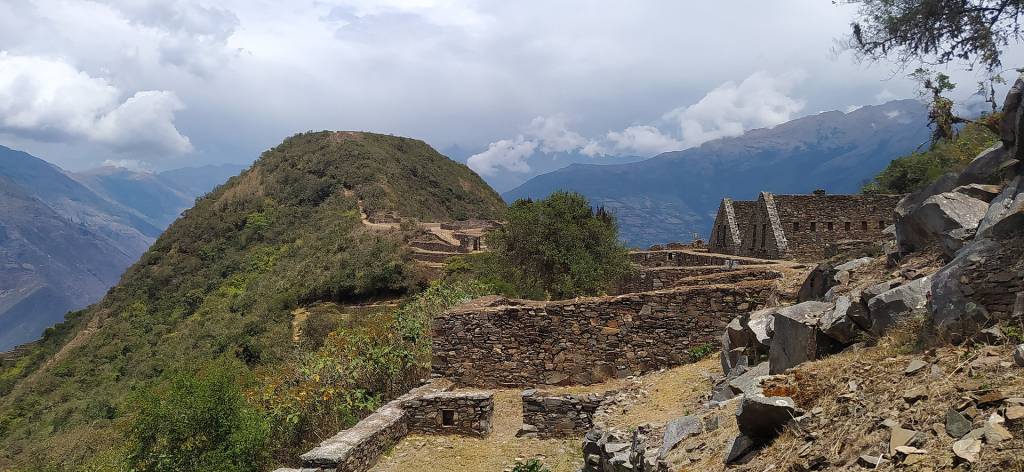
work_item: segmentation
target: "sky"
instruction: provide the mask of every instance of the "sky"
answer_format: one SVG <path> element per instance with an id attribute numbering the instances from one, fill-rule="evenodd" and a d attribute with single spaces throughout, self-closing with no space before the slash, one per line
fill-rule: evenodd
<path id="1" fill-rule="evenodd" d="M 842 110 L 916 95 L 916 86 L 896 64 L 860 64 L 838 46 L 855 14 L 854 7 L 825 0 L 736 0 L 731 2 L 647 0 L 518 0 L 513 2 L 458 0 L 224 0 L 215 2 L 184 0 L 0 0 L 0 144 L 29 152 L 73 171 L 109 164 L 150 171 L 218 163 L 248 163 L 289 135 L 310 130 L 362 130 L 420 138 L 444 152 L 459 153 L 484 178 L 535 173 L 539 161 L 569 154 L 602 163 L 617 156 L 650 156 L 827 110 Z M 978 75 L 953 67 L 957 101 L 970 106 Z M 1003 62 L 1020 63 L 1024 55 L 1014 46 Z"/>

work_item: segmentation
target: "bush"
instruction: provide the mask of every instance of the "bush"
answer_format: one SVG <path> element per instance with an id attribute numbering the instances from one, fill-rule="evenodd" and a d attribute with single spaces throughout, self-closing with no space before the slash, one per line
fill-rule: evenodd
<path id="1" fill-rule="evenodd" d="M 688 352 L 691 362 L 697 362 L 706 358 L 715 352 L 716 350 L 715 346 L 709 343 L 707 343 L 690 349 Z"/>
<path id="2" fill-rule="evenodd" d="M 914 153 L 894 160 L 868 184 L 862 188 L 863 193 L 896 194 L 911 193 L 933 182 L 946 173 L 962 170 L 968 164 L 981 152 L 995 143 L 998 137 L 987 128 L 976 124 L 969 124 L 953 139 L 939 142 L 926 151 Z"/>
<path id="3" fill-rule="evenodd" d="M 537 459 L 530 459 L 525 462 L 517 461 L 512 469 L 512 472 L 550 472 L 550 470 L 546 467 Z"/>
<path id="4" fill-rule="evenodd" d="M 618 229 L 613 216 L 601 209 L 595 211 L 584 197 L 575 193 L 555 192 L 546 199 L 537 201 L 521 200 L 514 202 L 507 211 L 507 224 L 487 234 L 487 243 L 494 255 L 477 256 L 474 260 L 480 273 L 479 278 L 516 293 L 510 295 L 536 299 L 563 299 L 586 295 L 599 295 L 613 289 L 632 269 L 627 250 L 618 239 Z"/>
<path id="5" fill-rule="evenodd" d="M 128 431 L 128 463 L 137 471 L 179 471 L 208 470 L 244 472 L 261 470 L 265 464 L 269 426 L 259 413 L 248 404 L 239 385 L 240 369 L 224 365 L 213 365 L 196 374 L 174 373 L 155 387 L 148 389 L 135 399 L 133 419 Z"/>

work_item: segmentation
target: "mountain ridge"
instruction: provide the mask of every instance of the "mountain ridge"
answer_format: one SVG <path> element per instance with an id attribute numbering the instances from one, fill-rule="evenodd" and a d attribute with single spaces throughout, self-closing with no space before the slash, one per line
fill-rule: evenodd
<path id="1" fill-rule="evenodd" d="M 784 193 L 807 193 L 820 188 L 833 193 L 854 193 L 894 158 L 910 153 L 928 139 L 926 109 L 917 100 L 899 100 L 880 105 L 866 106 L 847 113 L 832 111 L 802 117 L 774 127 L 751 130 L 738 137 L 717 139 L 687 150 L 668 152 L 637 163 L 608 165 L 578 164 L 536 177 L 502 196 L 508 201 L 523 198 L 541 198 L 558 189 L 580 192 L 594 204 L 603 206 L 618 216 L 623 238 L 627 243 L 638 246 L 689 239 L 692 232 L 707 237 L 720 198 L 753 199 L 760 190 Z"/>

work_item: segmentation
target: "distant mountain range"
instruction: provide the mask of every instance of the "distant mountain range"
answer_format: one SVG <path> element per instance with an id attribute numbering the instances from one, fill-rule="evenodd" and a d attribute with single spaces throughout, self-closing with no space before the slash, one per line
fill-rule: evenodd
<path id="1" fill-rule="evenodd" d="M 664 153 L 644 161 L 619 165 L 596 165 L 576 164 L 533 178 L 502 196 L 508 201 L 527 197 L 542 198 L 557 190 L 571 190 L 583 194 L 595 205 L 603 205 L 618 217 L 622 238 L 630 245 L 639 247 L 674 241 L 689 241 L 693 232 L 707 238 L 721 198 L 754 199 L 759 191 L 782 193 L 806 193 L 820 188 L 832 193 L 855 193 L 893 159 L 917 150 L 928 142 L 927 113 L 924 105 L 915 100 L 898 100 L 875 106 L 866 106 L 847 113 L 832 111 L 804 117 L 767 129 L 754 129 L 738 137 L 718 139 L 690 149 Z"/>
<path id="2" fill-rule="evenodd" d="M 135 172 L 117 168 L 102 168 L 80 173 L 71 173 L 26 153 L 0 146 L 0 352 L 38 338 L 44 329 L 62 320 L 66 312 L 84 307 L 98 300 L 119 278 L 122 272 L 146 250 L 161 232 L 200 196 L 245 168 L 237 165 L 209 166 L 154 173 Z"/>

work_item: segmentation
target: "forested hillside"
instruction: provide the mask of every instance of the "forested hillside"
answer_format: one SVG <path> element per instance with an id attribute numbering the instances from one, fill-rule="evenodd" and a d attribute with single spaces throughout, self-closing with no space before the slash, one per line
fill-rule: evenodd
<path id="1" fill-rule="evenodd" d="M 101 302 L 68 316 L 65 322 L 47 331 L 41 343 L 19 358 L 3 360 L 0 375 L 0 469 L 35 467 L 42 463 L 70 469 L 107 460 L 104 455 L 117 454 L 126 419 L 132 412 L 133 398 L 171 373 L 192 371 L 215 360 L 236 364 L 251 372 L 266 372 L 293 355 L 292 311 L 299 307 L 319 303 L 352 303 L 407 294 L 424 286 L 425 279 L 403 245 L 403 230 L 373 231 L 362 225 L 358 201 L 371 213 L 394 214 L 426 221 L 500 217 L 505 207 L 499 196 L 469 169 L 444 157 L 419 140 L 365 133 L 310 132 L 288 138 L 280 145 L 265 152 L 251 168 L 198 201 L 162 235 Z"/>

